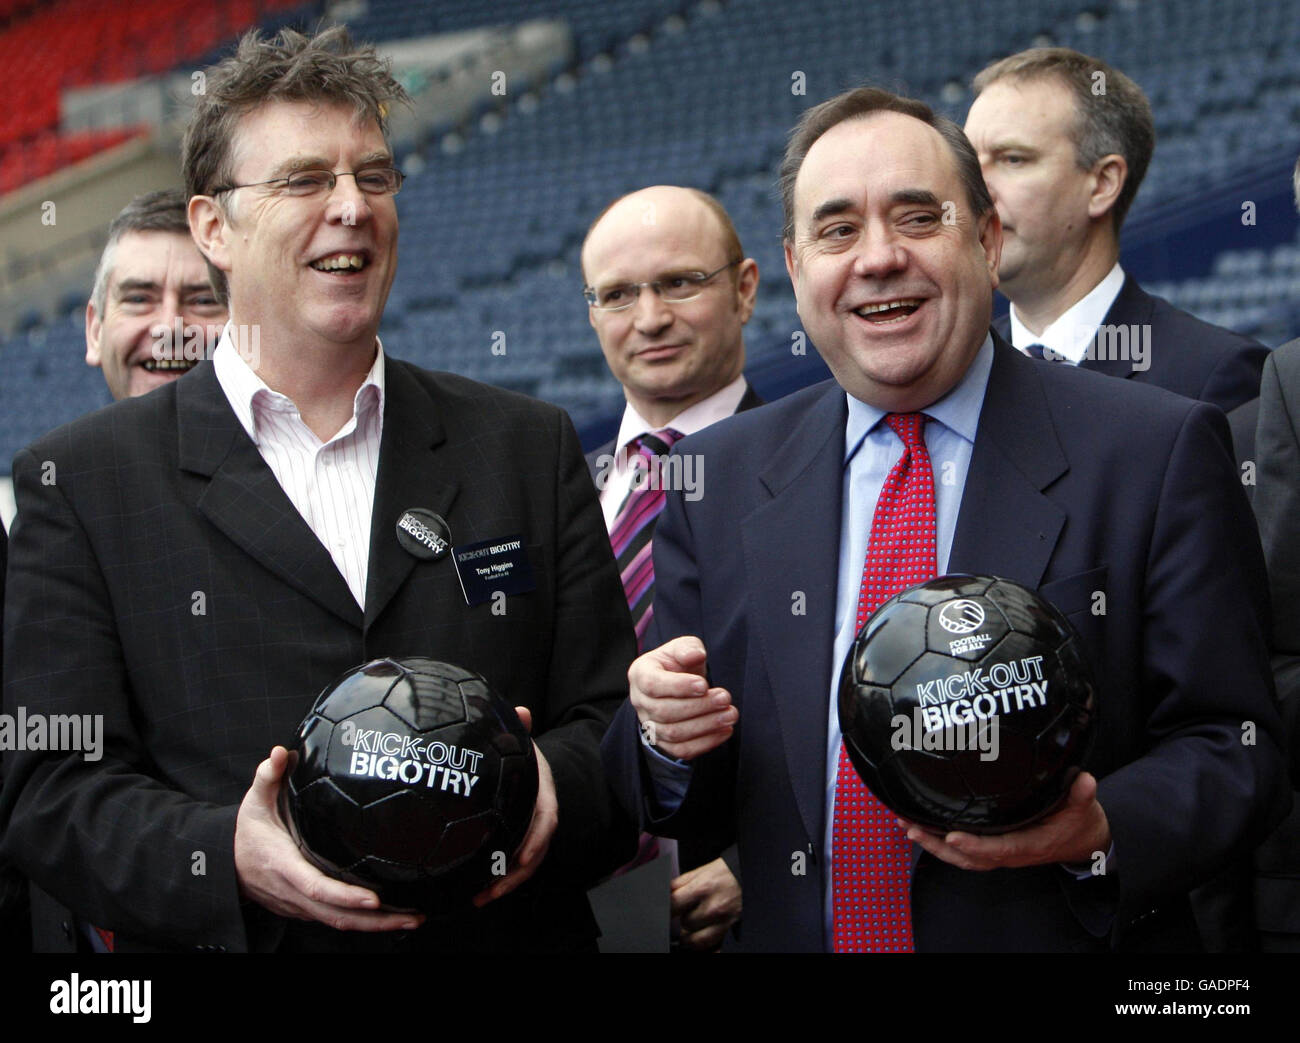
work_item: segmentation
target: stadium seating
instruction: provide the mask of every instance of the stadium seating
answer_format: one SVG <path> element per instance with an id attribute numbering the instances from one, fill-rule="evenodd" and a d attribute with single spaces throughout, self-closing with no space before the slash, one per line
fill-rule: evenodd
<path id="1" fill-rule="evenodd" d="M 1172 0 L 1163 4 L 1121 0 L 927 0 L 878 0 L 854 9 L 837 0 L 745 0 L 666 3 L 647 0 L 502 0 L 490 5 L 371 0 L 351 23 L 358 37 L 383 41 L 543 17 L 567 19 L 577 44 L 574 64 L 541 84 L 515 84 L 468 125 L 421 140 L 398 142 L 399 162 L 410 174 L 398 202 L 402 225 L 400 265 L 382 332 L 387 350 L 433 369 L 447 369 L 542 396 L 567 407 L 590 442 L 621 404 L 620 388 L 605 371 L 580 293 L 579 247 L 587 225 L 602 206 L 623 192 L 658 181 L 695 185 L 718 194 L 763 273 L 759 302 L 747 335 L 750 363 L 778 391 L 826 373 L 816 358 L 791 356 L 791 336 L 799 328 L 781 252 L 774 174 L 788 129 L 808 105 L 866 79 L 917 94 L 960 121 L 970 103 L 969 80 L 988 60 L 1034 44 L 1065 44 L 1114 62 L 1149 91 L 1159 127 L 1156 156 L 1125 230 L 1125 262 L 1183 307 L 1278 343 L 1300 329 L 1288 301 L 1298 300 L 1294 212 L 1284 208 L 1250 240 L 1224 240 L 1233 251 L 1214 265 L 1221 221 L 1195 209 L 1246 172 L 1275 179 L 1283 192 L 1300 136 L 1300 13 L 1291 0 Z M 16 447 L 83 406 L 75 397 L 49 393 L 79 354 L 62 350 L 37 377 L 39 349 L 51 353 L 60 334 L 39 328 L 0 344 L 6 410 L 0 411 L 0 470 Z M 1198 238 L 1198 250 L 1163 249 L 1179 229 Z M 44 412 L 21 406 L 25 422 L 7 403 L 30 398 L 52 403 Z"/>
<path id="2" fill-rule="evenodd" d="M 119 82 L 171 70 L 181 62 L 197 60 L 271 12 L 297 6 L 301 0 L 222 0 L 198 5 L 184 0 L 133 0 L 128 4 L 105 3 L 101 0 L 60 0 L 43 4 L 9 3 L 0 20 L 11 19 L 0 33 L 0 65 L 6 80 L 6 104 L 0 107 L 0 194 L 122 140 L 126 133 L 59 136 L 60 98 L 62 89 Z"/>

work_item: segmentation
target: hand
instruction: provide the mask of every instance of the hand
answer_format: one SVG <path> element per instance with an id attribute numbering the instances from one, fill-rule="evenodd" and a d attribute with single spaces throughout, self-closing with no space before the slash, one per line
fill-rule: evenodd
<path id="1" fill-rule="evenodd" d="M 547 761 L 540 748 L 534 743 L 538 772 L 538 793 L 530 826 L 514 856 L 509 872 L 498 881 L 475 896 L 473 902 L 475 906 L 480 907 L 511 892 L 534 875 L 544 859 L 558 824 L 558 802 L 552 774 Z M 529 709 L 518 705 L 515 710 L 527 730 L 531 733 L 532 718 Z"/>
<path id="2" fill-rule="evenodd" d="M 710 688 L 704 676 L 707 658 L 704 646 L 697 637 L 684 635 L 638 657 L 629 670 L 630 698 L 649 744 L 669 756 L 689 761 L 717 747 L 730 738 L 738 719 L 738 710 L 732 706 L 729 692 L 722 688 Z"/>
<path id="3" fill-rule="evenodd" d="M 1075 779 L 1064 805 L 1057 811 L 1034 825 L 996 836 L 978 836 L 962 832 L 934 833 L 902 819 L 897 820 L 907 831 L 908 838 L 942 860 L 963 869 L 982 870 L 1023 867 L 1043 864 L 1091 862 L 1099 851 L 1104 854 L 1110 849 L 1111 838 L 1106 815 L 1096 797 L 1097 779 L 1084 771 Z"/>
<path id="4" fill-rule="evenodd" d="M 680 944 L 687 949 L 703 952 L 717 951 L 729 928 L 741 918 L 742 894 L 740 885 L 723 859 L 719 858 L 679 876 L 671 882 L 671 914 L 681 920 Z"/>
<path id="5" fill-rule="evenodd" d="M 278 813 L 277 798 L 289 757 L 286 748 L 277 745 L 260 765 L 238 811 L 234 839 L 235 867 L 241 894 L 283 917 L 318 921 L 338 930 L 374 932 L 417 929 L 425 918 L 420 913 L 383 908 L 377 895 L 372 890 L 338 881 L 321 872 L 304 858 Z"/>

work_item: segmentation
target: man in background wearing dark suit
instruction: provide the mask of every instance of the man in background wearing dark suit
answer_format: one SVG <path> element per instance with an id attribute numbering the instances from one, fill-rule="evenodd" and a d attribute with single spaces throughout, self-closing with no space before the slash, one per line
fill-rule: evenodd
<path id="1" fill-rule="evenodd" d="M 731 219 L 718 201 L 700 190 L 674 186 L 652 186 L 624 196 L 607 206 L 589 228 L 582 250 L 582 267 L 590 319 L 610 370 L 623 386 L 627 403 L 616 438 L 588 455 L 640 640 L 652 618 L 651 534 L 663 499 L 653 488 L 635 496 L 634 479 L 646 477 L 675 441 L 763 402 L 742 375 L 745 356 L 743 329 L 753 310 L 760 275 L 755 261 L 745 255 Z M 734 847 L 720 856 L 687 843 L 677 848 L 681 874 L 671 881 L 670 915 L 680 919 L 682 948 L 714 950 L 740 915 L 741 898 Z M 657 844 L 662 854 L 672 857 L 671 841 Z"/>
<path id="2" fill-rule="evenodd" d="M 178 189 L 165 189 L 137 196 L 111 221 L 85 314 L 86 364 L 100 368 L 114 400 L 144 394 L 188 372 L 200 359 L 208 357 L 227 319 L 227 309 L 212 290 L 205 262 L 190 234 L 184 193 Z"/>
<path id="3" fill-rule="evenodd" d="M 584 888 L 630 855 L 636 834 L 617 813 L 600 770 L 598 744 L 634 650 L 632 630 L 597 503 L 570 420 L 547 404 L 386 357 L 376 335 L 397 263 L 397 172 L 385 135 L 386 112 L 406 95 L 371 48 L 355 49 L 343 28 L 310 39 L 288 29 L 272 41 L 246 34 L 235 55 L 208 72 L 182 153 L 191 228 L 231 319 L 211 361 L 151 394 L 124 400 L 49 435 L 15 457 L 16 517 L 5 624 L 5 711 L 103 715 L 104 747 L 95 761 L 71 751 L 23 752 L 8 760 L 0 810 L 4 854 L 55 900 L 111 934 L 115 949 L 475 952 L 593 950 L 596 931 Z M 479 672 L 515 706 L 536 740 L 540 788 L 529 828 L 506 873 L 445 923 L 381 906 L 374 892 L 324 876 L 302 857 L 276 808 L 291 737 L 323 685 L 370 658 L 413 656 L 446 660 Z M 462 547 L 517 537 L 532 576 L 498 600 L 463 596 L 452 556 L 399 544 L 398 522 L 409 517 L 444 526 L 446 542 Z M 46 945 L 58 945 L 58 924 L 39 924 Z"/>
<path id="4" fill-rule="evenodd" d="M 1150 105 L 1140 88 L 1124 72 L 1065 47 L 1023 51 L 988 66 L 973 80 L 976 94 L 964 127 L 976 150 L 1003 226 L 1004 239 L 999 271 L 1000 288 L 1012 304 L 1008 315 L 999 319 L 997 330 L 1022 352 L 1156 385 L 1229 411 L 1256 398 L 1267 348 L 1252 339 L 1205 322 L 1144 291 L 1119 265 L 1120 228 L 1143 180 L 1156 140 Z M 1193 897 L 1211 951 L 1252 948 L 1247 885 L 1250 871 L 1246 858 Z"/>
<path id="5" fill-rule="evenodd" d="M 629 671 L 630 693 L 602 746 L 612 782 L 649 830 L 738 842 L 745 890 L 742 948 L 798 951 L 1195 949 L 1199 943 L 1185 892 L 1257 842 L 1290 805 L 1262 626 L 1268 610 L 1259 542 L 1227 448 L 1222 412 L 1163 390 L 1025 358 L 988 330 L 1002 234 L 974 152 L 960 129 L 918 102 L 862 87 L 808 110 L 791 137 L 782 167 L 786 260 L 804 327 L 836 378 L 697 434 L 686 450 L 705 454 L 712 468 L 698 501 L 670 490 L 655 540 L 656 602 L 651 645 Z M 928 555 L 927 571 L 997 574 L 1036 589 L 1076 625 L 1099 681 L 1099 731 L 1092 755 L 1061 808 L 1035 825 L 995 837 L 930 833 L 885 811 L 863 824 L 870 798 L 843 756 L 836 701 L 838 674 L 865 611 L 913 581 Z"/>
<path id="6" fill-rule="evenodd" d="M 974 80 L 975 97 L 964 127 L 976 149 L 1003 226 L 1004 244 L 999 270 L 1000 288 L 1011 301 L 1010 315 L 999 320 L 998 331 L 1019 350 L 1155 385 L 1229 410 L 1256 396 L 1267 348 L 1252 339 L 1202 321 L 1145 292 L 1119 265 L 1120 229 L 1145 174 L 1155 143 L 1154 123 L 1147 97 L 1129 77 L 1100 61 L 1065 48 L 1041 48 L 1022 52 L 987 66 Z"/>

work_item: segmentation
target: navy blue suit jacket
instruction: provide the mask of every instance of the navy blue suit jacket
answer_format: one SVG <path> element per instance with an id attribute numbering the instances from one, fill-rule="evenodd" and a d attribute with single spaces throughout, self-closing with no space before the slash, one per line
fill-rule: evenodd
<path id="1" fill-rule="evenodd" d="M 1278 821 L 1289 803 L 1264 636 L 1267 606 L 1262 558 L 1250 513 L 1226 447 L 1226 423 L 1220 411 L 1155 389 L 1026 359 L 995 336 L 995 354 L 954 537 L 948 571 L 993 573 L 1037 589 L 1072 620 L 1085 641 L 1101 685 L 1100 732 L 1089 767 L 1098 777 L 1116 853 L 1116 872 L 1080 881 L 1057 865 L 979 873 L 962 871 L 913 849 L 913 925 L 919 950 L 1100 950 L 1112 946 L 1174 949 L 1198 946 L 1185 893 Z M 832 661 L 846 409 L 844 391 L 828 381 L 682 441 L 686 450 L 746 464 L 712 468 L 702 498 L 693 503 L 671 492 L 655 540 L 656 597 L 652 644 L 688 633 L 703 638 L 711 682 L 729 689 L 741 717 L 725 745 L 695 761 L 689 790 L 676 814 L 660 815 L 641 758 L 635 711 L 625 701 L 603 743 L 606 767 L 622 800 L 658 833 L 737 839 L 746 894 L 742 949 L 822 951 L 827 699 L 840 665 Z M 1254 745 L 1243 744 L 1244 721 L 1254 722 Z M 798 592 L 805 594 L 806 615 L 791 612 Z"/>
<path id="2" fill-rule="evenodd" d="M 1252 338 L 1206 322 L 1178 308 L 1162 298 L 1145 293 L 1131 275 L 1126 275 L 1123 286 L 1103 321 L 1102 326 L 1151 326 L 1149 368 L 1135 371 L 1130 360 L 1119 358 L 1088 358 L 1079 367 L 1161 387 L 1184 396 L 1217 405 L 1225 413 L 1258 396 L 1262 368 L 1270 349 Z M 1010 341 L 1010 316 L 1002 315 L 994 323 L 998 333 Z"/>
<path id="3" fill-rule="evenodd" d="M 736 862 L 733 845 L 727 844 L 720 848 L 709 844 L 702 846 L 694 844 L 688 839 L 679 849 L 680 868 L 685 871 L 707 863 L 720 853 L 735 875 L 739 878 L 739 867 Z M 586 454 L 586 460 L 593 479 L 599 490 L 600 458 L 614 453 L 616 439 L 612 439 Z M 737 414 L 756 408 L 766 402 L 748 383 L 745 392 L 736 409 Z"/>

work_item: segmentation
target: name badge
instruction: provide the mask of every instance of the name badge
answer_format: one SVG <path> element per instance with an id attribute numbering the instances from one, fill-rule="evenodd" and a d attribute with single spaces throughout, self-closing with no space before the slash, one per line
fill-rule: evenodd
<path id="1" fill-rule="evenodd" d="M 535 587 L 531 566 L 521 537 L 514 536 L 487 540 L 452 548 L 452 557 L 467 604 L 473 606 L 490 600 L 499 592 L 508 595 L 533 591 Z"/>

